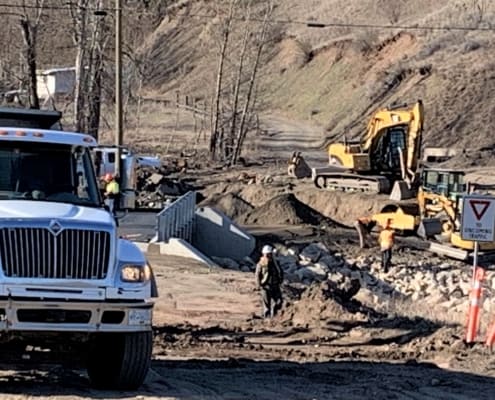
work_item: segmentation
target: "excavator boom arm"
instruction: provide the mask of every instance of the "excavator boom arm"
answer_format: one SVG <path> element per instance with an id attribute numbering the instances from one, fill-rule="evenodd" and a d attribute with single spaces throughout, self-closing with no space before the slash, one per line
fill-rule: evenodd
<path id="1" fill-rule="evenodd" d="M 414 175 L 418 167 L 418 162 L 420 157 L 424 119 L 424 111 L 422 101 L 418 101 L 414 106 L 411 112 L 411 120 L 409 124 L 407 151 L 406 161 L 405 163 L 408 175 Z"/>

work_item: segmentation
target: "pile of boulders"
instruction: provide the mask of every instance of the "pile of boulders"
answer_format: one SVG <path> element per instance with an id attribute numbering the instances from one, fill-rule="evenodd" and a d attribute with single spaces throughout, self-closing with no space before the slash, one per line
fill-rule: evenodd
<path id="1" fill-rule="evenodd" d="M 139 208 L 162 208 L 166 203 L 174 200 L 191 190 L 191 186 L 176 176 L 175 178 L 165 166 L 159 167 L 141 166 L 136 169 L 136 177 L 137 197 L 136 202 Z"/>
<path id="2" fill-rule="evenodd" d="M 329 250 L 324 244 L 316 242 L 303 247 L 278 245 L 276 259 L 284 271 L 285 279 L 288 283 L 310 286 L 316 283 L 330 282 L 335 287 L 345 291 L 351 286 L 355 288 L 355 281 L 359 282 L 360 289 L 352 291 L 355 298 L 369 305 L 378 306 L 397 300 L 414 303 L 426 310 L 430 308 L 455 313 L 466 313 L 471 288 L 472 268 L 468 265 L 454 261 L 448 262 L 437 259 L 430 262 L 409 260 L 404 262 L 397 256 L 394 265 L 387 274 L 381 270 L 379 256 L 362 256 L 350 258 L 340 253 Z M 495 307 L 493 296 L 495 292 L 495 272 L 487 271 L 484 287 L 485 294 L 482 306 L 485 312 L 493 312 Z M 254 271 L 255 263 L 248 259 L 240 263 L 231 260 L 227 263 L 225 259 L 214 259 L 220 265 L 242 271 Z"/>

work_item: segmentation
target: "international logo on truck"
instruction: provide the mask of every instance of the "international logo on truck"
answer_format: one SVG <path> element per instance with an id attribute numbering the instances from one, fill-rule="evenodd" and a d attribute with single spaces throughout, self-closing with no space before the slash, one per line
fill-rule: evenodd
<path id="1" fill-rule="evenodd" d="M 54 220 L 53 219 L 50 223 L 49 228 L 50 232 L 54 235 L 56 236 L 61 232 L 62 228 L 62 227 L 58 221 Z"/>

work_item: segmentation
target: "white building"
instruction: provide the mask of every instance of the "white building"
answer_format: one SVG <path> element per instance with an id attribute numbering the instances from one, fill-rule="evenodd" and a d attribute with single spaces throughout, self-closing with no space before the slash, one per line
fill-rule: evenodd
<path id="1" fill-rule="evenodd" d="M 47 99 L 51 97 L 55 97 L 58 95 L 67 95 L 73 93 L 75 84 L 75 67 L 66 67 L 62 68 L 56 68 L 38 71 L 37 74 L 37 88 L 39 99 Z"/>

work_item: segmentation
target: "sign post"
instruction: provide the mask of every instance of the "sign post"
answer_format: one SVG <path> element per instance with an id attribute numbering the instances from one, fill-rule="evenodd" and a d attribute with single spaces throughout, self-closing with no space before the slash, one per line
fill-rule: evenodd
<path id="1" fill-rule="evenodd" d="M 467 195 L 463 196 L 461 230 L 461 238 L 464 240 L 474 241 L 473 270 L 473 280 L 478 262 L 479 242 L 493 242 L 495 239 L 495 197 L 480 195 Z"/>
<path id="2" fill-rule="evenodd" d="M 466 343 L 473 343 L 478 330 L 482 290 L 482 283 L 484 275 L 484 269 L 478 267 L 479 242 L 494 242 L 495 220 L 495 197 L 476 195 L 467 195 L 463 196 L 461 229 L 461 238 L 464 240 L 474 241 L 473 273 L 472 282 L 472 288 L 469 301 L 466 336 Z"/>

